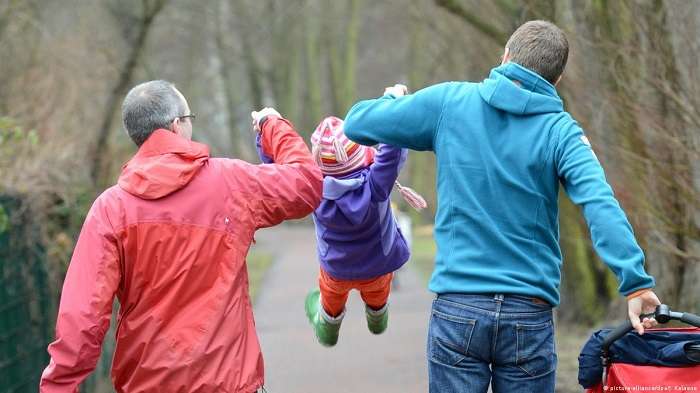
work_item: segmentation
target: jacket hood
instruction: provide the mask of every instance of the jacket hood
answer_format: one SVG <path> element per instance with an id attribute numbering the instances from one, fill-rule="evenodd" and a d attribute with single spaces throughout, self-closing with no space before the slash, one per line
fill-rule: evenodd
<path id="1" fill-rule="evenodd" d="M 360 175 L 341 179 L 330 176 L 324 177 L 323 184 L 323 198 L 331 200 L 336 200 L 340 198 L 349 191 L 362 187 L 364 183 L 364 176 Z"/>
<path id="2" fill-rule="evenodd" d="M 188 140 L 164 129 L 158 129 L 143 143 L 134 157 L 123 166 L 118 185 L 127 192 L 143 199 L 158 199 L 173 193 L 188 184 L 201 167 L 205 164 L 209 157 L 209 149 L 206 145 Z"/>
<path id="3" fill-rule="evenodd" d="M 479 92 L 484 101 L 495 108 L 518 115 L 525 115 L 556 112 L 563 112 L 563 105 L 553 85 L 533 71 L 512 62 L 508 62 L 492 70 L 488 78 L 478 85 Z"/>

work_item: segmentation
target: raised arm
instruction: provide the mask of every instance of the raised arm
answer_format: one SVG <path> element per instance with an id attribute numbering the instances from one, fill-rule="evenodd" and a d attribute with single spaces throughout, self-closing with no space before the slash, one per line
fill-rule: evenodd
<path id="1" fill-rule="evenodd" d="M 379 143 L 384 143 L 395 146 L 423 151 L 434 149 L 433 140 L 442 115 L 443 105 L 450 83 L 442 83 L 418 91 L 413 94 L 401 96 L 391 91 L 380 98 L 361 101 L 353 106 L 345 118 L 344 129 L 345 134 L 352 140 L 363 145 L 373 145 Z"/>
<path id="2" fill-rule="evenodd" d="M 39 389 L 42 393 L 77 392 L 78 386 L 95 367 L 100 355 L 104 336 L 109 327 L 114 295 L 118 287 L 121 275 L 117 242 L 98 198 L 88 214 L 77 243 L 64 281 L 57 320 L 55 341 L 49 345 L 50 362 L 42 374 Z"/>
<path id="3" fill-rule="evenodd" d="M 255 209 L 254 215 L 257 228 L 273 226 L 287 219 L 302 218 L 311 213 L 319 205 L 322 191 L 322 174 L 314 161 L 308 148 L 302 139 L 293 128 L 292 124 L 275 112 L 258 119 L 258 126 L 260 131 L 257 137 L 258 153 L 263 161 L 271 163 L 260 165 L 251 165 L 248 173 L 249 179 L 254 185 L 255 192 L 257 196 L 256 201 L 253 205 Z"/>
<path id="4" fill-rule="evenodd" d="M 385 144 L 380 144 L 378 148 L 378 152 L 374 159 L 374 163 L 370 166 L 369 179 L 373 199 L 381 201 L 388 199 L 395 182 L 399 175 L 401 169 L 407 158 L 408 150 L 395 147 Z"/>

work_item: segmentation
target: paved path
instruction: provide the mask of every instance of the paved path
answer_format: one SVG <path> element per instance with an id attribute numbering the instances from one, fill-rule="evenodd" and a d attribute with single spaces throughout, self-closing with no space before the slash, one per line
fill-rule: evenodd
<path id="1" fill-rule="evenodd" d="M 264 279 L 254 308 L 257 327 L 265 360 L 266 388 L 269 393 L 367 393 L 371 392 L 394 393 L 427 393 L 427 368 L 425 358 L 425 345 L 430 304 L 432 297 L 411 267 L 405 267 L 399 274 L 399 287 L 391 294 L 389 329 L 383 334 L 375 337 L 367 330 L 364 318 L 364 308 L 358 292 L 351 293 L 338 344 L 332 348 L 321 347 L 316 341 L 304 313 L 304 298 L 308 290 L 317 283 L 318 265 L 315 255 L 315 238 L 312 226 L 290 225 L 259 231 L 256 235 L 256 247 L 267 250 L 275 255 L 275 262 Z"/>

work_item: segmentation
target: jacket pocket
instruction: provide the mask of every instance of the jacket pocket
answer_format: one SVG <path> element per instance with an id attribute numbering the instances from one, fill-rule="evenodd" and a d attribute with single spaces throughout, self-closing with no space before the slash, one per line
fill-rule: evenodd
<path id="1" fill-rule="evenodd" d="M 430 322 L 429 331 L 428 352 L 431 360 L 449 366 L 455 366 L 468 356 L 469 347 L 476 320 L 453 315 L 433 309 Z"/>
<path id="2" fill-rule="evenodd" d="M 537 324 L 516 324 L 516 337 L 517 341 L 516 356 L 516 365 L 529 375 L 535 377 L 547 374 L 555 370 L 556 364 L 556 356 L 554 342 L 554 328 L 551 320 L 546 322 Z"/>

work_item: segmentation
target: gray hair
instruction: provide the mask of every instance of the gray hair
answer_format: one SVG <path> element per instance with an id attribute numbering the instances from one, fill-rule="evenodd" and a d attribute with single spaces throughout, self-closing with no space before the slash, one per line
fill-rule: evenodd
<path id="1" fill-rule="evenodd" d="M 554 85 L 563 72 L 568 58 L 569 46 L 566 36 L 557 26 L 550 22 L 541 20 L 524 22 L 510 37 L 506 45 L 510 54 L 510 60 L 537 73 Z"/>
<path id="2" fill-rule="evenodd" d="M 141 146 L 155 130 L 161 128 L 168 129 L 172 121 L 179 116 L 186 115 L 186 103 L 176 90 L 174 84 L 163 80 L 156 80 L 140 84 L 132 88 L 126 96 L 122 105 L 122 111 L 123 123 L 127 133 L 137 146 Z"/>

